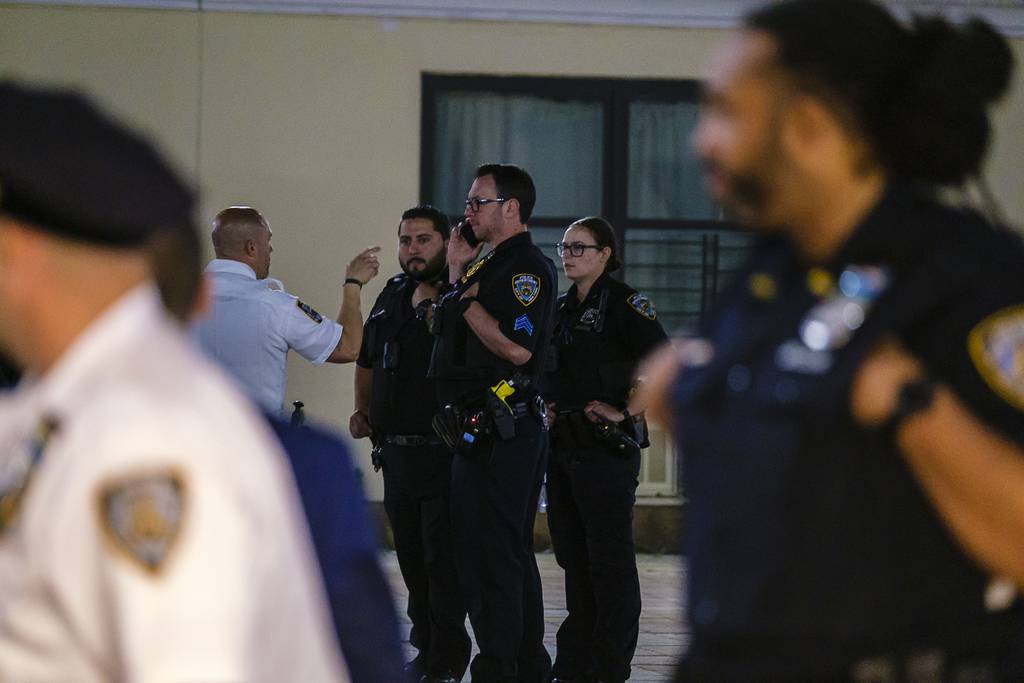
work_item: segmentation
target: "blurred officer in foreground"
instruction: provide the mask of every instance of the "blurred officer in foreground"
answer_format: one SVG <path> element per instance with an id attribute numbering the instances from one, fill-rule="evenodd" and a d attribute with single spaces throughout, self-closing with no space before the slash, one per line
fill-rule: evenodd
<path id="1" fill-rule="evenodd" d="M 972 211 L 948 208 L 935 201 L 935 189 L 978 177 L 990 135 L 986 106 L 1006 91 L 1013 61 L 1007 43 L 980 20 L 958 28 L 937 17 L 902 26 L 881 5 L 865 0 L 794 0 L 756 10 L 713 62 L 695 140 L 712 193 L 733 216 L 762 235 L 756 252 L 698 341 L 679 347 L 686 359 L 669 393 L 690 499 L 685 553 L 693 639 L 680 673 L 683 680 L 1021 681 L 1022 605 L 1012 585 L 1024 585 L 1024 363 L 1024 284 L 1021 240 Z M 660 372 L 672 362 L 670 355 L 651 365 Z"/>
<path id="2" fill-rule="evenodd" d="M 620 267 L 613 227 L 600 217 L 586 217 L 569 226 L 557 248 L 565 273 L 574 285 L 560 298 L 553 340 L 555 363 L 547 368 L 546 397 L 554 414 L 547 477 L 548 520 L 556 559 L 565 572 L 567 616 L 558 631 L 556 660 L 552 669 L 553 683 L 583 681 L 622 682 L 630 677 L 630 664 L 637 642 L 641 603 L 632 525 L 642 446 L 647 446 L 646 429 L 641 405 L 628 405 L 638 362 L 667 338 L 650 299 L 609 275 Z"/>
<path id="3" fill-rule="evenodd" d="M 378 562 L 376 541 L 372 533 L 363 495 L 348 448 L 342 440 L 332 433 L 315 427 L 296 427 L 283 420 L 271 417 L 270 424 L 285 450 L 296 482 L 325 585 L 339 645 L 353 683 L 391 683 L 404 678 L 397 620 L 389 587 Z M 164 230 L 149 240 L 150 263 L 165 306 L 179 320 L 186 323 L 205 306 L 199 240 L 194 230 Z"/>
<path id="4" fill-rule="evenodd" d="M 408 680 L 402 666 L 402 653 L 396 612 L 389 585 L 379 563 L 377 540 L 372 530 L 362 489 L 348 448 L 337 434 L 314 426 L 296 427 L 280 419 L 272 418 L 271 425 L 287 454 L 293 471 L 325 584 L 330 610 L 343 657 L 353 683 L 391 683 Z"/>
<path id="5" fill-rule="evenodd" d="M 410 641 L 420 652 L 408 668 L 427 682 L 461 681 L 469 661 L 471 643 L 465 627 L 466 611 L 459 589 L 452 548 L 449 494 L 453 453 L 432 430 L 432 417 L 437 413 L 436 388 L 426 375 L 434 342 L 426 323 L 428 309 L 437 297 L 439 287 L 447 278 L 446 259 L 449 225 L 447 217 L 432 206 L 419 206 L 403 212 L 398 231 L 398 257 L 403 273 L 390 279 L 369 313 L 355 376 L 355 412 L 349 421 L 352 438 L 374 438 L 374 466 L 383 470 L 384 506 L 389 518 L 401 572 L 409 593 L 407 613 L 412 622 Z"/>
<path id="6" fill-rule="evenodd" d="M 0 97 L 0 345 L 27 374 L 15 392 L 0 404 L 0 679 L 13 681 L 190 680 L 349 680 L 331 639 L 321 588 L 290 476 L 277 443 L 261 418 L 211 365 L 197 355 L 165 314 L 152 280 L 144 241 L 159 229 L 182 229 L 189 224 L 193 197 L 146 143 L 103 116 L 76 95 L 1 84 Z"/>
<path id="7" fill-rule="evenodd" d="M 221 211 L 213 221 L 212 240 L 217 258 L 207 265 L 213 304 L 208 316 L 197 321 L 196 333 L 202 347 L 238 380 L 244 391 L 267 412 L 277 416 L 282 413 L 287 378 L 286 367 L 288 350 L 293 349 L 313 364 L 353 362 L 356 358 L 362 341 L 362 315 L 360 309 L 360 289 L 378 273 L 378 247 L 369 248 L 355 257 L 346 269 L 341 308 L 336 322 L 326 318 L 296 297 L 285 292 L 280 281 L 268 278 L 272 250 L 271 241 L 272 231 L 264 217 L 254 208 L 235 206 Z"/>
<path id="8" fill-rule="evenodd" d="M 534 521 L 546 457 L 546 413 L 538 390 L 553 323 L 556 277 L 553 263 L 534 246 L 526 227 L 536 199 L 532 178 L 521 168 L 507 164 L 490 164 L 478 168 L 465 205 L 466 224 L 453 230 L 447 251 L 451 287 L 435 307 L 432 324 L 438 337 L 432 357 L 431 376 L 435 378 L 443 407 L 435 422 L 439 433 L 454 450 L 451 498 L 456 564 L 479 652 L 470 665 L 473 682 L 512 681 L 539 683 L 548 675 L 551 660 L 544 647 L 542 589 L 532 545 Z M 493 250 L 470 266 L 486 242 Z"/>

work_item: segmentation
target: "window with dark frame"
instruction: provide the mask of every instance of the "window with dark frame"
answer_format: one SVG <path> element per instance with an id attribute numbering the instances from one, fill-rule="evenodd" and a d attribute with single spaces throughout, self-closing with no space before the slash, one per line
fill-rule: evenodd
<path id="1" fill-rule="evenodd" d="M 700 107 L 698 81 L 423 74 L 422 95 L 421 199 L 454 216 L 461 216 L 465 194 L 478 164 L 499 161 L 520 164 L 532 173 L 539 198 L 530 225 L 534 240 L 558 264 L 554 249 L 568 223 L 587 215 L 602 215 L 615 226 L 623 253 L 624 268 L 616 275 L 650 296 L 667 331 L 694 332 L 713 305 L 716 297 L 750 251 L 751 237 L 722 220 L 717 206 L 703 189 L 700 168 L 689 141 Z M 560 274 L 559 291 L 571 284 Z"/>

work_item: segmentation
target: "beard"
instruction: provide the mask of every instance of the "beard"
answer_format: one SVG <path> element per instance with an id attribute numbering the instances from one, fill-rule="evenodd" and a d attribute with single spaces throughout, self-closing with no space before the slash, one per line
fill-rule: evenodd
<path id="1" fill-rule="evenodd" d="M 772 135 L 765 143 L 764 147 L 753 163 L 741 168 L 731 170 L 712 159 L 702 159 L 702 164 L 708 174 L 713 174 L 724 180 L 722 189 L 716 198 L 728 220 L 747 226 L 764 230 L 769 230 L 775 227 L 769 215 L 777 193 L 777 183 L 779 175 L 786 166 L 782 156 L 777 135 Z"/>
<path id="2" fill-rule="evenodd" d="M 718 200 L 726 217 L 730 220 L 739 223 L 752 226 L 761 223 L 759 219 L 768 203 L 770 193 L 764 178 L 753 172 L 729 173 L 712 163 L 707 163 L 708 168 L 726 179 L 727 190 Z"/>
<path id="3" fill-rule="evenodd" d="M 430 282 L 437 279 L 444 270 L 446 263 L 446 255 L 444 250 L 440 250 L 435 256 L 428 261 L 417 258 L 400 263 L 403 272 L 416 282 Z M 417 269 L 410 268 L 411 264 L 417 262 L 425 264 Z"/>

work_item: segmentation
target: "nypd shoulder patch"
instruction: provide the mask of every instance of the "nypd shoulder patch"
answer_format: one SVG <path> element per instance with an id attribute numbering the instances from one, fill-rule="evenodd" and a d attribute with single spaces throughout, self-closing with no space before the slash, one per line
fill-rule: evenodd
<path id="1" fill-rule="evenodd" d="M 178 471 L 164 471 L 107 482 L 101 487 L 98 497 L 100 524 L 113 550 L 149 574 L 155 575 L 160 572 L 180 536 L 186 501 L 186 489 L 184 477 Z"/>
<path id="2" fill-rule="evenodd" d="M 977 325 L 968 336 L 968 350 L 973 363 L 984 381 L 1002 398 L 1020 410 L 1024 410 L 1024 306 L 1018 305 L 1001 310 L 990 316 Z"/>
<path id="3" fill-rule="evenodd" d="M 323 321 L 323 316 L 310 306 L 304 303 L 300 300 L 296 299 L 296 304 L 299 309 L 315 322 L 319 324 Z"/>
<path id="4" fill-rule="evenodd" d="M 540 278 L 532 274 L 524 273 L 515 275 L 512 280 L 512 286 L 513 292 L 517 300 L 525 306 L 532 304 L 538 298 L 540 287 Z"/>
<path id="5" fill-rule="evenodd" d="M 627 304 L 637 313 L 650 320 L 656 320 L 657 314 L 652 301 L 646 295 L 636 291 L 627 298 Z"/>

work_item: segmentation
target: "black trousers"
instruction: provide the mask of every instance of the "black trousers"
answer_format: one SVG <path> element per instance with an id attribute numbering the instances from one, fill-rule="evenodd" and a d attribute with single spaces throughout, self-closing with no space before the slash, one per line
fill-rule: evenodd
<path id="1" fill-rule="evenodd" d="M 631 662 L 637 643 L 641 602 L 632 525 L 640 455 L 625 459 L 600 446 L 571 450 L 556 442 L 548 468 L 547 484 L 548 522 L 557 562 L 564 571 L 568 615 L 557 632 L 557 653 L 552 675 L 570 679 L 616 683 L 629 679 Z"/>
<path id="2" fill-rule="evenodd" d="M 544 625 L 542 588 L 533 548 L 533 528 L 545 464 L 547 439 L 537 419 L 530 416 L 516 420 L 517 437 L 506 441 L 494 439 L 474 456 L 455 456 L 452 469 L 452 522 L 459 579 L 480 653 L 472 660 L 471 671 L 473 683 L 507 682 L 544 683 L 550 670 L 550 658 L 543 644 Z"/>
<path id="3" fill-rule="evenodd" d="M 405 447 L 386 445 L 382 450 L 384 485 L 384 505 L 391 524 L 396 552 L 403 579 L 409 592 L 407 613 L 412 622 L 410 641 L 419 651 L 417 662 L 421 671 L 435 675 L 450 674 L 459 680 L 466 670 L 471 652 L 471 642 L 465 627 L 466 609 L 459 589 L 452 543 L 449 494 L 452 456 L 445 446 Z"/>

